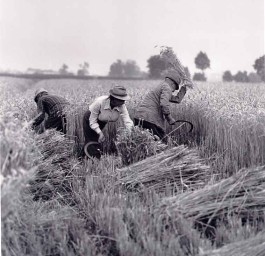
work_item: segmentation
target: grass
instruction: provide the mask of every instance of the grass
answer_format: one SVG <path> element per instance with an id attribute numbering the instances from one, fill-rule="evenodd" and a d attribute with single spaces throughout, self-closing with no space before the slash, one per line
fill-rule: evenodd
<path id="1" fill-rule="evenodd" d="M 265 247 L 262 232 L 264 228 L 264 179 L 263 175 L 264 155 L 264 102 L 261 95 L 265 89 L 264 84 L 199 84 L 193 91 L 189 91 L 183 103 L 171 107 L 177 119 L 184 119 L 192 121 L 195 128 L 192 134 L 181 137 L 175 133 L 175 146 L 186 150 L 185 167 L 198 164 L 200 161 L 207 162 L 211 175 L 207 179 L 207 185 L 201 184 L 199 188 L 173 190 L 168 184 L 163 183 L 164 176 L 185 158 L 181 155 L 175 166 L 174 153 L 170 162 L 158 155 L 160 148 L 150 134 L 136 130 L 132 137 L 122 133 L 118 136 L 117 144 L 119 155 L 104 156 L 100 162 L 77 161 L 73 154 L 74 145 L 82 144 L 81 120 L 82 114 L 94 97 L 107 93 L 111 85 L 108 81 L 55 80 L 41 81 L 34 85 L 23 79 L 1 79 L 1 88 L 8 101 L 1 101 L 1 168 L 4 178 L 1 186 L 2 208 L 2 255 L 241 255 L 259 255 Z M 34 133 L 27 128 L 27 122 L 36 114 L 33 100 L 34 90 L 38 87 L 43 87 L 55 93 L 66 97 L 73 105 L 68 114 L 75 122 L 69 122 L 69 136 L 65 137 L 53 131 L 39 135 Z M 159 81 L 118 81 L 128 88 L 133 100 L 127 103 L 132 118 L 137 105 L 148 89 L 155 85 Z M 141 179 L 141 184 L 147 184 L 145 189 L 129 191 L 121 185 L 121 169 L 130 183 Z M 44 179 L 39 184 L 41 200 L 35 201 L 29 189 L 37 187 L 30 180 L 40 177 Z M 217 217 L 210 231 L 214 231 L 214 236 L 206 232 L 205 224 L 208 225 L 209 217 Z M 149 182 L 151 176 L 163 190 L 157 191 Z M 79 140 L 74 142 L 70 135 L 78 135 Z M 113 131 L 113 127 L 107 127 L 106 132 Z"/>
<path id="2" fill-rule="evenodd" d="M 198 88 L 190 92 L 181 107 L 175 106 L 174 111 L 177 117 L 181 119 L 183 118 L 192 121 L 195 128 L 193 133 L 187 138 L 193 146 L 198 146 L 202 154 L 205 158 L 210 158 L 214 168 L 225 177 L 229 176 L 238 170 L 245 167 L 251 167 L 265 164 L 265 157 L 263 153 L 265 150 L 265 133 L 264 126 L 265 120 L 264 101 L 261 94 L 264 90 L 264 84 L 260 84 L 245 86 L 238 84 L 229 83 L 227 84 L 204 84 L 198 85 Z"/>

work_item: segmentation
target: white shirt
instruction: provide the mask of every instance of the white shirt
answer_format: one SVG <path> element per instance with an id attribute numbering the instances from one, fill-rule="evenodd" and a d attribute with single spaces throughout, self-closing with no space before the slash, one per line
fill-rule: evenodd
<path id="1" fill-rule="evenodd" d="M 124 103 L 122 106 L 112 108 L 111 110 L 109 96 L 101 96 L 97 98 L 96 98 L 94 102 L 89 106 L 89 111 L 90 109 L 91 113 L 89 120 L 90 123 L 90 127 L 94 130 L 99 134 L 102 131 L 99 127 L 98 120 L 105 122 L 114 122 L 118 120 L 120 116 L 121 116 L 123 123 L 126 128 L 130 130 L 133 126 L 133 122 L 130 117 L 127 109 Z"/>

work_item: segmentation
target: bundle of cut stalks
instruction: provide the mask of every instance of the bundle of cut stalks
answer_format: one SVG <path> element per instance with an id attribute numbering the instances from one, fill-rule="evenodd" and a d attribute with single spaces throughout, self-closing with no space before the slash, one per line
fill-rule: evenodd
<path id="1" fill-rule="evenodd" d="M 83 122 L 83 118 L 85 113 L 88 109 L 88 105 L 82 105 L 78 106 L 74 105 L 66 109 L 67 129 L 67 135 L 70 139 L 74 141 L 73 147 L 74 145 L 74 151 L 79 150 L 83 147 L 84 141 Z"/>
<path id="2" fill-rule="evenodd" d="M 73 142 L 67 138 L 62 134 L 53 130 L 48 130 L 43 134 L 39 135 L 36 139 L 37 146 L 38 146 L 41 152 L 42 157 L 39 161 L 38 168 L 36 172 L 35 177 L 30 183 L 31 187 L 30 188 L 31 192 L 35 195 L 36 198 L 43 198 L 47 199 L 57 193 L 69 193 L 71 186 L 71 180 L 73 179 L 77 169 L 79 168 L 79 162 L 73 157 L 72 150 L 71 151 Z"/>
<path id="3" fill-rule="evenodd" d="M 119 129 L 117 139 L 115 143 L 119 154 L 121 158 L 123 165 L 128 165 L 137 162 L 155 154 L 160 151 L 160 152 L 168 147 L 168 146 L 160 141 L 156 141 L 153 134 L 149 132 L 149 130 L 144 129 L 138 126 L 132 128 L 130 134 L 124 129 Z"/>
<path id="4" fill-rule="evenodd" d="M 244 240 L 232 243 L 222 247 L 223 248 L 216 249 L 211 251 L 207 251 L 200 254 L 200 256 L 264 256 L 265 254 L 265 232 L 263 231 L 254 237 Z"/>
<path id="5" fill-rule="evenodd" d="M 233 176 L 213 185 L 208 185 L 203 188 L 198 190 L 185 192 L 176 196 L 164 199 L 158 209 L 169 214 L 179 212 L 186 218 L 191 218 L 198 221 L 208 219 L 208 223 L 213 219 L 219 216 L 224 216 L 224 214 L 230 214 L 234 213 L 240 216 L 249 218 L 251 213 L 259 212 L 258 210 L 264 211 L 265 207 L 265 166 L 249 169 L 243 169 Z"/>
<path id="6" fill-rule="evenodd" d="M 36 137 L 36 145 L 39 149 L 42 157 L 42 160 L 50 159 L 54 158 L 54 160 L 58 159 L 60 161 L 64 159 L 66 160 L 70 157 L 72 156 L 71 148 L 72 148 L 73 143 L 74 142 L 69 139 L 59 132 L 55 131 L 57 130 L 50 129 Z"/>
<path id="7" fill-rule="evenodd" d="M 162 192 L 169 188 L 173 188 L 176 190 L 181 190 L 189 188 L 197 188 L 204 185 L 209 169 L 209 168 L 198 155 L 197 151 L 193 149 L 189 149 L 182 145 L 177 147 L 174 147 L 158 154 L 147 158 L 141 161 L 119 170 L 120 179 L 119 180 L 119 185 L 123 184 L 128 188 L 137 188 L 141 187 L 145 188 L 154 189 L 157 191 Z"/>
<path id="8" fill-rule="evenodd" d="M 162 46 L 160 50 L 160 55 L 161 57 L 165 62 L 168 68 L 169 69 L 173 70 L 178 73 L 182 81 L 182 84 L 192 89 L 194 86 L 194 85 L 190 77 L 186 74 L 185 69 L 176 55 L 173 51 L 171 47 Z"/>

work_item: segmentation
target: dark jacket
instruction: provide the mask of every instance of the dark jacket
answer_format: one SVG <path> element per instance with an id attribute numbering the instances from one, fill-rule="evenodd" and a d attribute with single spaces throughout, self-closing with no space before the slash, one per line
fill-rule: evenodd
<path id="1" fill-rule="evenodd" d="M 42 123 L 45 118 L 45 114 L 47 114 L 48 115 L 48 119 L 55 119 L 60 117 L 63 115 L 63 111 L 66 106 L 70 104 L 68 101 L 62 97 L 53 95 L 45 94 L 38 99 L 37 103 L 39 115 L 34 119 L 33 123 L 33 127 L 37 126 Z"/>
<path id="2" fill-rule="evenodd" d="M 175 103 L 180 103 L 185 95 L 186 93 L 186 87 L 182 87 L 175 97 L 172 93 L 176 90 L 173 88 L 165 81 L 164 81 L 149 92 L 147 94 L 137 109 L 135 116 L 135 118 L 144 120 L 154 124 L 163 129 L 165 129 L 165 116 L 171 115 L 170 112 L 170 102 Z"/>

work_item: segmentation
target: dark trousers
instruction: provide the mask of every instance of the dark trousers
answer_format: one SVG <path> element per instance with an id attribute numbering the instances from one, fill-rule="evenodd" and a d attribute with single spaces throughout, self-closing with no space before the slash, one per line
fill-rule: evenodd
<path id="1" fill-rule="evenodd" d="M 49 116 L 45 122 L 44 125 L 45 129 L 56 129 L 56 130 L 61 132 L 65 134 L 66 134 L 66 118 L 64 114 L 57 116 Z"/>
<path id="2" fill-rule="evenodd" d="M 140 120 L 135 118 L 134 121 L 135 126 L 139 126 L 145 129 L 151 130 L 152 133 L 157 136 L 162 140 L 162 139 L 165 140 L 165 131 L 161 128 L 154 124 L 144 120 Z"/>
<path id="3" fill-rule="evenodd" d="M 85 140 L 85 142 L 84 147 L 87 143 L 92 142 L 98 142 L 99 135 L 90 127 L 90 124 L 89 119 L 91 114 L 90 110 L 89 110 L 85 112 L 83 119 L 83 129 Z M 90 156 L 95 157 L 99 159 L 101 155 L 100 152 L 101 148 L 100 145 L 92 145 L 87 149 Z M 98 120 L 99 128 L 102 130 L 105 126 L 107 123 Z"/>

